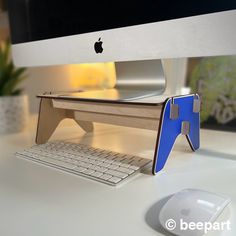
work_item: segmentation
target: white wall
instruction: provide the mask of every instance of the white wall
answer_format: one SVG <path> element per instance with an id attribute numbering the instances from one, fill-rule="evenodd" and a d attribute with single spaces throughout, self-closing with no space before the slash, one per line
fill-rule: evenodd
<path id="1" fill-rule="evenodd" d="M 19 86 L 24 89 L 24 93 L 28 94 L 29 98 L 29 102 L 30 110 L 31 113 L 37 113 L 38 111 L 39 103 L 39 99 L 35 97 L 37 94 L 52 91 L 61 91 L 70 90 L 74 87 L 72 87 L 70 72 L 69 70 L 69 66 L 53 66 L 51 67 L 47 67 L 29 68 L 26 73 L 29 77 Z"/>

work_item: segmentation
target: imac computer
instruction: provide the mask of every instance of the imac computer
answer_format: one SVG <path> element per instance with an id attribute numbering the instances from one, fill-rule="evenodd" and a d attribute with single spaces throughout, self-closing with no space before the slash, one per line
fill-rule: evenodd
<path id="1" fill-rule="evenodd" d="M 68 2 L 64 0 L 8 0 L 8 5 L 10 21 L 13 58 L 16 66 L 35 66 L 103 62 L 116 62 L 117 80 L 115 88 L 103 91 L 99 94 L 91 92 L 79 93 L 74 95 L 82 98 L 115 99 L 124 100 L 168 92 L 171 81 L 166 82 L 161 59 L 195 57 L 236 54 L 236 4 L 235 0 L 214 1 L 210 0 L 188 1 L 169 1 L 149 0 L 132 2 L 118 1 L 110 3 L 103 1 L 94 2 L 73 0 Z"/>
<path id="2" fill-rule="evenodd" d="M 19 156 L 80 175 L 113 185 L 121 182 L 148 164 L 152 160 L 135 156 L 62 142 L 56 143 L 47 142 L 62 119 L 69 118 L 74 119 L 85 131 L 89 132 L 93 130 L 93 122 L 105 123 L 157 131 L 157 136 L 151 173 L 155 174 L 163 168 L 177 137 L 181 134 L 185 135 L 193 152 L 199 148 L 200 110 L 200 100 L 198 94 L 193 94 L 181 96 L 166 96 L 170 91 L 170 86 L 173 81 L 165 81 L 165 76 L 161 61 L 170 58 L 179 58 L 236 54 L 236 0 L 215 1 L 211 0 L 185 1 L 168 1 L 150 0 L 130 2 L 121 0 L 113 2 L 93 1 L 95 2 L 72 0 L 8 0 L 8 5 L 10 20 L 13 58 L 16 66 L 35 66 L 103 62 L 116 62 L 117 81 L 114 88 L 108 88 L 95 91 L 86 91 L 65 94 L 41 95 L 40 109 L 36 139 L 36 144 L 43 144 L 17 154 Z M 145 99 L 149 99 L 153 101 L 148 103 Z M 161 94 L 165 96 L 156 96 Z"/>

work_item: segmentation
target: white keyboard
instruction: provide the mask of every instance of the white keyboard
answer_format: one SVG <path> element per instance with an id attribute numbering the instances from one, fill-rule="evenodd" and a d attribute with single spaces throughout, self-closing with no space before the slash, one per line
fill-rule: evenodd
<path id="1" fill-rule="evenodd" d="M 49 142 L 45 144 L 40 145 L 36 145 L 28 149 L 21 152 L 17 152 L 16 156 L 25 158 L 34 161 L 72 173 L 79 175 L 101 182 L 111 185 L 116 185 L 122 182 L 131 176 L 139 172 L 141 168 L 142 168 L 152 161 L 151 160 L 130 155 L 123 154 L 106 150 L 91 147 L 86 145 L 72 143 L 68 142 L 59 141 L 55 142 Z"/>

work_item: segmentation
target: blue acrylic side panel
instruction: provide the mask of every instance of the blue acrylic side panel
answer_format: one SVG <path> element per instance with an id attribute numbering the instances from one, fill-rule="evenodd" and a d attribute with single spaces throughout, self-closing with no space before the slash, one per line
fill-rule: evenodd
<path id="1" fill-rule="evenodd" d="M 200 125 L 200 112 L 194 112 L 193 106 L 194 102 L 194 99 L 199 99 L 199 95 L 192 95 L 188 95 L 179 97 L 175 97 L 168 99 L 164 106 L 162 116 L 160 121 L 160 125 L 155 154 L 154 160 L 153 173 L 154 174 L 161 170 L 164 166 L 166 162 L 174 144 L 176 139 L 181 133 L 182 121 L 189 122 L 189 132 L 186 136 L 192 149 L 195 150 L 199 148 L 200 143 L 199 139 Z M 175 104 L 179 106 L 178 119 L 170 119 L 171 108 L 171 104 Z"/>

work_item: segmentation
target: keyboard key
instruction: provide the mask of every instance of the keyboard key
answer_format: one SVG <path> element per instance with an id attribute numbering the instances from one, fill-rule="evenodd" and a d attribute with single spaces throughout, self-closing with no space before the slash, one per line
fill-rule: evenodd
<path id="1" fill-rule="evenodd" d="M 89 169 L 86 170 L 82 172 L 85 174 L 90 175 L 96 171 Z"/>
<path id="2" fill-rule="evenodd" d="M 96 160 L 99 161 L 103 162 L 107 159 L 103 158 L 100 158 L 100 157 Z"/>
<path id="3" fill-rule="evenodd" d="M 123 167 L 128 168 L 130 165 L 131 164 L 121 163 L 120 166 Z"/>
<path id="4" fill-rule="evenodd" d="M 111 176 L 113 175 L 106 174 L 104 174 L 99 177 L 104 180 L 108 180 L 113 177 Z"/>
<path id="5" fill-rule="evenodd" d="M 122 179 L 117 177 L 113 177 L 108 180 L 113 183 L 117 183 L 121 181 Z"/>
<path id="6" fill-rule="evenodd" d="M 96 170 L 99 168 L 97 165 L 91 165 L 89 168 L 89 169 Z"/>
<path id="7" fill-rule="evenodd" d="M 112 160 L 116 158 L 116 157 L 112 152 L 111 155 L 107 156 L 106 159 Z"/>
<path id="8" fill-rule="evenodd" d="M 112 162 L 113 164 L 114 160 L 107 159 L 103 162 L 111 164 Z"/>
<path id="9" fill-rule="evenodd" d="M 121 161 L 122 163 L 126 164 L 130 164 L 133 160 L 135 158 L 130 157 L 132 158 L 127 158 Z"/>
<path id="10" fill-rule="evenodd" d="M 66 162 L 68 163 L 75 164 L 75 166 L 78 162 L 78 161 L 71 159 L 67 159 Z"/>
<path id="11" fill-rule="evenodd" d="M 128 176 L 128 174 L 121 172 L 120 172 L 113 170 L 109 170 L 104 173 L 108 174 L 113 175 L 113 176 L 121 178 L 124 178 Z"/>
<path id="12" fill-rule="evenodd" d="M 98 166 L 96 165 L 91 165 L 89 168 L 89 169 L 96 170 Z"/>
<path id="13" fill-rule="evenodd" d="M 114 160 L 115 162 L 119 162 L 119 163 L 126 158 L 122 157 L 118 157 L 120 158 L 115 158 Z"/>
<path id="14" fill-rule="evenodd" d="M 129 174 L 129 175 L 133 173 L 135 171 L 133 169 L 123 168 L 125 167 L 120 167 L 116 170 L 122 172 Z"/>
<path id="15" fill-rule="evenodd" d="M 85 161 L 91 164 L 95 164 L 97 162 L 95 160 L 91 159 L 85 159 L 85 157 L 83 161 Z"/>
<path id="16" fill-rule="evenodd" d="M 110 164 L 105 162 L 104 162 L 99 165 L 99 166 L 103 167 L 107 167 L 111 165 Z"/>
<path id="17" fill-rule="evenodd" d="M 97 171 L 93 173 L 90 175 L 94 177 L 99 177 L 103 175 L 103 173 Z"/>
<path id="18" fill-rule="evenodd" d="M 99 158 L 104 158 L 108 156 L 108 154 L 104 153 L 106 154 L 102 153 L 104 154 L 99 155 Z"/>
<path id="19" fill-rule="evenodd" d="M 74 170 L 82 173 L 86 170 L 88 170 L 86 168 L 77 166 L 77 168 L 76 166 Z"/>
<path id="20" fill-rule="evenodd" d="M 93 165 L 85 162 L 78 161 L 77 164 L 77 166 L 79 166 L 83 167 L 88 168 L 92 166 Z"/>
<path id="21" fill-rule="evenodd" d="M 61 161 L 58 161 L 54 159 L 49 158 L 45 160 L 44 158 L 44 161 L 49 163 L 52 164 L 64 167 L 68 169 L 74 169 L 76 166 L 72 164 L 64 162 L 63 164 Z"/>
<path id="22" fill-rule="evenodd" d="M 108 169 L 104 167 L 99 167 L 95 170 L 102 172 L 106 172 Z"/>
<path id="23" fill-rule="evenodd" d="M 139 166 L 131 165 L 130 164 L 129 168 L 132 169 L 136 171 L 140 169 L 140 167 Z"/>
<path id="24" fill-rule="evenodd" d="M 119 166 L 121 165 L 121 162 L 115 161 L 111 164 Z"/>
<path id="25" fill-rule="evenodd" d="M 98 160 L 94 162 L 95 165 L 99 165 L 102 164 L 102 161 Z"/>
<path id="26" fill-rule="evenodd" d="M 115 170 L 119 168 L 119 166 L 117 165 L 113 165 L 113 164 L 107 167 L 110 169 Z"/>

